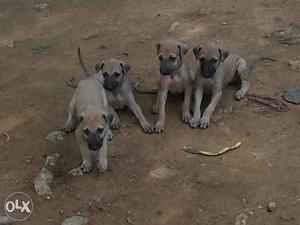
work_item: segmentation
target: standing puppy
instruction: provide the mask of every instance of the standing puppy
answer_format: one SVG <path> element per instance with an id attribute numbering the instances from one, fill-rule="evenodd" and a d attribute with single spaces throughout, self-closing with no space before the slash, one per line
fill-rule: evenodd
<path id="1" fill-rule="evenodd" d="M 89 77 L 79 82 L 74 94 L 69 105 L 69 112 L 65 127 L 66 131 L 69 132 L 76 129 L 75 133 L 77 141 L 79 145 L 82 157 L 81 169 L 85 172 L 90 172 L 92 168 L 91 151 L 95 151 L 99 150 L 98 165 L 99 172 L 103 172 L 108 168 L 107 151 L 107 143 L 110 133 L 108 126 L 107 113 L 107 101 L 105 91 L 100 81 L 97 77 L 93 76 L 94 77 Z"/>
<path id="2" fill-rule="evenodd" d="M 222 90 L 232 80 L 241 79 L 241 89 L 237 91 L 235 98 L 240 101 L 245 95 L 249 89 L 250 84 L 248 80 L 248 76 L 250 71 L 245 60 L 239 56 L 220 49 L 210 44 L 202 47 L 195 47 L 193 51 L 197 61 L 199 61 L 199 65 L 198 69 L 196 73 L 196 88 L 194 96 L 194 113 L 193 117 L 190 121 L 191 127 L 196 127 L 200 125 L 200 128 L 207 128 L 209 125 L 210 119 L 222 95 Z M 202 100 L 204 90 L 210 90 L 212 93 L 211 101 L 205 110 L 201 118 L 200 108 Z"/>
<path id="3" fill-rule="evenodd" d="M 187 45 L 174 40 L 169 39 L 162 41 L 156 45 L 158 58 L 160 62 L 160 73 L 158 76 L 158 91 L 156 104 L 153 107 L 153 113 L 158 113 L 159 118 L 157 122 L 154 127 L 154 132 L 159 133 L 163 132 L 165 124 L 165 108 L 167 97 L 168 92 L 174 93 L 184 93 L 184 100 L 182 108 L 182 120 L 187 123 L 188 123 L 191 118 L 190 109 L 190 104 L 192 93 L 192 82 L 194 74 L 188 67 L 185 59 L 185 55 L 188 51 L 188 47 Z"/>
<path id="4" fill-rule="evenodd" d="M 109 111 L 113 116 L 111 123 L 112 129 L 118 129 L 120 125 L 120 121 L 118 116 L 115 110 L 122 109 L 126 106 L 128 106 L 136 117 L 137 118 L 145 133 L 152 133 L 152 127 L 147 121 L 144 116 L 140 107 L 137 103 L 134 97 L 130 80 L 127 75 L 130 69 L 130 65 L 118 59 L 110 58 L 112 59 L 105 60 L 100 63 L 95 65 L 95 68 L 98 73 L 102 72 L 104 82 L 103 85 L 106 91 L 109 107 Z"/>

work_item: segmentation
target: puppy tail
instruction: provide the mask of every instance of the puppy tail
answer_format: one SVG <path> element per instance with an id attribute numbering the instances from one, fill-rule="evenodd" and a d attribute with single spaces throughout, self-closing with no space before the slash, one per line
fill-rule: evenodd
<path id="1" fill-rule="evenodd" d="M 140 86 L 140 82 L 136 82 L 134 85 L 134 89 L 137 93 L 142 94 L 156 94 L 158 93 L 158 89 L 157 88 L 149 89 L 143 89 L 145 90 L 140 89 L 139 84 Z"/>
<path id="2" fill-rule="evenodd" d="M 268 57 L 263 57 L 265 56 L 258 58 L 253 61 L 253 62 L 249 64 L 248 68 L 248 72 L 251 73 L 256 69 L 256 64 L 260 62 L 261 61 L 276 61 L 276 59 Z"/>
<path id="3" fill-rule="evenodd" d="M 78 47 L 77 54 L 78 52 L 78 57 L 79 61 L 84 73 L 84 79 L 88 78 L 90 75 L 83 61 L 81 54 L 80 47 Z"/>

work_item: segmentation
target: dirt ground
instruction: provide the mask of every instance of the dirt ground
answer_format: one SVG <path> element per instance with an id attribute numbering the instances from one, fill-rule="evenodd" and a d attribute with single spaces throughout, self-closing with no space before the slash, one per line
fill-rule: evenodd
<path id="1" fill-rule="evenodd" d="M 191 225 L 235 225 L 235 218 L 241 213 L 248 214 L 248 225 L 300 225 L 300 219 L 300 126 L 300 109 L 298 105 L 288 104 L 290 111 L 282 113 L 265 111 L 263 106 L 244 100 L 240 102 L 235 101 L 233 96 L 238 87 L 230 86 L 226 88 L 217 112 L 219 120 L 212 123 L 208 130 L 192 129 L 180 121 L 182 98 L 172 96 L 168 97 L 166 127 L 164 134 L 144 135 L 133 115 L 127 110 L 119 112 L 123 127 L 114 133 L 114 140 L 109 143 L 112 170 L 100 175 L 96 170 L 86 175 L 75 177 L 69 176 L 68 171 L 80 164 L 81 158 L 74 134 L 67 135 L 63 141 L 52 143 L 45 138 L 48 133 L 62 127 L 67 115 L 67 106 L 74 90 L 64 83 L 72 76 L 81 79 L 83 75 L 77 59 L 76 50 L 79 45 L 90 72 L 94 70 L 94 64 L 108 57 L 120 57 L 131 64 L 131 80 L 143 81 L 150 86 L 154 84 L 158 68 L 156 56 L 155 45 L 162 37 L 170 37 L 186 42 L 204 43 L 208 40 L 214 40 L 222 46 L 249 59 L 259 55 L 266 55 L 276 58 L 277 62 L 268 64 L 260 63 L 251 79 L 251 93 L 274 97 L 279 97 L 283 90 L 289 87 L 300 86 L 299 72 L 290 70 L 286 60 L 300 59 L 300 45 L 284 46 L 264 37 L 266 33 L 285 27 L 291 23 L 300 21 L 300 0 L 229 0 L 185 0 L 160 1 L 116 0 L 46 0 L 50 7 L 50 12 L 38 12 L 33 6 L 40 1 L 0 0 L 0 39 L 10 39 L 15 41 L 15 48 L 0 47 L 0 103 L 0 130 L 8 133 L 12 137 L 7 144 L 4 137 L 0 136 L 0 205 L 10 193 L 17 191 L 25 192 L 33 198 L 34 211 L 29 220 L 15 224 L 39 225 L 44 224 L 61 224 L 64 219 L 74 214 L 94 197 L 101 197 L 104 206 L 103 210 L 92 209 L 86 212 L 91 224 L 145 224 L 162 225 L 166 224 Z M 53 197 L 49 200 L 38 197 L 33 188 L 33 180 L 44 164 L 44 156 L 58 151 L 61 155 L 53 188 Z M 187 154 L 181 150 L 183 144 L 213 151 L 233 144 L 241 140 L 242 146 L 236 151 L 214 158 Z M 153 125 L 158 117 L 150 112 L 155 100 L 155 95 L 135 95 L 147 118 Z M 152 178 L 148 172 L 163 166 L 177 171 L 175 176 L 163 179 Z M 94 30 L 98 30 L 99 36 L 84 41 L 79 37 Z M 269 213 L 266 207 L 271 200 L 277 204 L 275 212 Z M 178 20 L 180 24 L 173 32 L 169 32 L 170 24 Z M 195 69 L 194 57 L 189 52 L 189 64 Z M 234 111 L 224 113 L 230 107 Z M 4 214 L 1 206 L 0 213 Z"/>

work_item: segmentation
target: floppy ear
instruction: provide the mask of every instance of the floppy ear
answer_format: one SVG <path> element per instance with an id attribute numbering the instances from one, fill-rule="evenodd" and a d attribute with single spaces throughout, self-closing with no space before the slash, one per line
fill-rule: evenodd
<path id="1" fill-rule="evenodd" d="M 127 62 L 123 62 L 123 60 L 120 64 L 121 68 L 122 68 L 123 74 L 127 74 L 129 71 L 131 67 L 130 66 Z"/>
<path id="2" fill-rule="evenodd" d="M 201 47 L 199 46 L 197 46 L 193 48 L 193 52 L 197 61 L 198 58 L 201 50 Z"/>
<path id="3" fill-rule="evenodd" d="M 102 116 L 106 123 L 109 124 L 110 124 L 110 122 L 112 119 L 112 115 L 105 111 L 105 112 L 102 113 Z"/>
<path id="4" fill-rule="evenodd" d="M 188 51 L 189 50 L 188 45 L 184 44 L 178 44 L 179 54 L 180 58 L 182 58 Z"/>
<path id="5" fill-rule="evenodd" d="M 100 64 L 96 64 L 95 67 L 95 69 L 97 73 L 101 70 L 102 70 L 102 69 L 104 65 L 104 61 L 103 60 Z"/>
<path id="6" fill-rule="evenodd" d="M 220 61 L 224 62 L 225 61 L 229 54 L 229 52 L 227 51 L 222 50 L 219 48 L 220 57 Z"/>
<path id="7" fill-rule="evenodd" d="M 158 43 L 156 44 L 157 54 L 158 55 L 161 45 L 162 44 Z"/>

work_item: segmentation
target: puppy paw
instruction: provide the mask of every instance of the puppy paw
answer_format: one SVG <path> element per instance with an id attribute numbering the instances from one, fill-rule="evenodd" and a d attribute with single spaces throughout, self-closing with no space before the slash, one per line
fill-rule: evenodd
<path id="1" fill-rule="evenodd" d="M 189 122 L 191 127 L 194 128 L 198 127 L 200 124 L 200 118 L 196 117 L 193 117 Z"/>
<path id="2" fill-rule="evenodd" d="M 153 133 L 153 128 L 150 124 L 146 124 L 142 126 L 145 133 L 149 134 Z"/>
<path id="3" fill-rule="evenodd" d="M 104 161 L 100 160 L 98 163 L 97 168 L 100 173 L 104 173 L 108 168 L 108 165 L 107 160 L 102 160 Z"/>
<path id="4" fill-rule="evenodd" d="M 208 117 L 202 117 L 200 121 L 200 128 L 204 129 L 208 127 L 209 126 L 210 118 Z"/>
<path id="5" fill-rule="evenodd" d="M 164 124 L 160 122 L 158 122 L 154 125 L 153 132 L 156 133 L 162 133 L 164 130 Z"/>
<path id="6" fill-rule="evenodd" d="M 245 92 L 241 89 L 238 91 L 237 91 L 235 96 L 236 100 L 240 100 L 243 99 L 246 93 L 247 92 Z"/>
<path id="7" fill-rule="evenodd" d="M 118 117 L 114 117 L 111 123 L 111 128 L 115 130 L 116 130 L 120 128 L 120 121 Z"/>
<path id="8" fill-rule="evenodd" d="M 71 131 L 75 130 L 76 126 L 76 121 L 72 119 L 68 119 L 65 124 L 65 131 L 68 133 L 73 132 Z"/>
<path id="9" fill-rule="evenodd" d="M 159 108 L 157 104 L 155 104 L 152 108 L 152 112 L 153 114 L 157 114 L 158 112 L 158 108 Z"/>
<path id="10" fill-rule="evenodd" d="M 84 173 L 89 173 L 92 169 L 92 162 L 89 160 L 83 160 L 83 161 L 80 167 Z"/>
<path id="11" fill-rule="evenodd" d="M 186 112 L 184 113 L 183 113 L 182 117 L 182 121 L 185 123 L 189 123 L 189 121 L 190 121 L 192 117 L 190 113 L 191 112 Z"/>
<path id="12" fill-rule="evenodd" d="M 112 132 L 109 130 L 107 134 L 107 138 L 109 142 L 110 141 L 112 140 L 114 136 Z"/>

